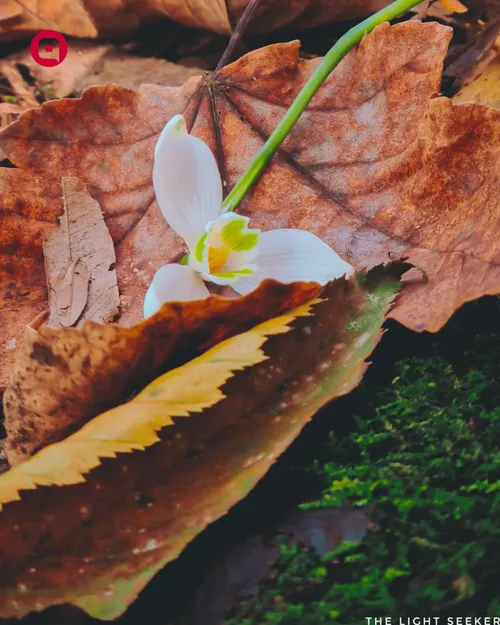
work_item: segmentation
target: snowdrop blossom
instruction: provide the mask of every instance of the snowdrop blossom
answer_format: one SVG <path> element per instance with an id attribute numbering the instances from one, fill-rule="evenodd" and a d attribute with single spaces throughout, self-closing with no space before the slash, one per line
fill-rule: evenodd
<path id="1" fill-rule="evenodd" d="M 280 229 L 264 232 L 248 227 L 249 218 L 222 209 L 222 184 L 216 161 L 209 147 L 201 140 L 188 134 L 183 115 L 175 115 L 165 127 L 156 145 L 153 173 L 153 184 L 160 210 L 168 223 L 184 240 L 189 250 L 188 264 L 167 264 L 157 271 L 145 296 L 144 317 L 152 315 L 167 301 L 181 301 L 202 299 L 210 295 L 204 281 L 230 286 L 240 295 L 254 290 L 263 279 L 270 278 L 286 283 L 296 281 L 313 281 L 323 285 L 335 278 L 352 275 L 353 268 L 317 237 L 308 231 L 296 229 Z"/>

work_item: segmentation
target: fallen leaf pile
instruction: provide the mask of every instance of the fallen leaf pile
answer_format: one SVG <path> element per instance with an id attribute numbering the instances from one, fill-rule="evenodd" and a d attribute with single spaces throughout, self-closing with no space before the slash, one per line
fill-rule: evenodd
<path id="1" fill-rule="evenodd" d="M 206 141 L 216 157 L 227 195 L 322 59 L 301 59 L 299 42 L 275 44 L 253 51 L 211 75 L 201 73 L 139 86 L 153 59 L 138 59 L 132 74 L 117 83 L 90 87 L 79 97 L 38 103 L 28 88 L 20 108 L 32 107 L 0 133 L 0 154 L 11 162 L 0 170 L 0 388 L 4 392 L 5 430 L 4 450 L 12 468 L 0 477 L 0 618 L 17 617 L 63 602 L 79 606 L 94 617 L 110 619 L 120 615 L 154 575 L 208 525 L 248 493 L 321 406 L 358 385 L 388 315 L 414 331 L 436 331 L 467 301 L 500 292 L 500 110 L 464 100 L 482 77 L 475 77 L 453 101 L 439 96 L 443 63 L 453 30 L 437 23 L 412 21 L 378 27 L 347 55 L 320 90 L 239 208 L 257 229 L 300 228 L 314 232 L 357 269 L 355 277 L 326 285 L 265 283 L 244 298 L 209 297 L 205 302 L 169 303 L 150 319 L 142 321 L 143 297 L 155 271 L 163 264 L 181 260 L 185 245 L 161 217 L 151 184 L 153 152 L 159 134 L 170 117 L 182 112 L 191 133 Z M 0 3 L 0 34 L 15 38 L 49 25 L 68 34 L 87 38 L 129 32 L 153 17 L 167 16 L 188 25 L 228 34 L 248 0 L 153 0 L 122 5 L 94 0 L 5 0 Z M 325 3 L 321 0 L 276 0 L 259 5 L 251 28 L 268 30 L 298 23 L 306 26 L 363 14 L 390 4 L 385 0 Z M 83 45 L 88 63 L 76 73 L 77 55 L 50 86 L 54 95 L 74 95 L 99 76 L 119 75 L 122 58 L 104 45 Z M 25 88 L 18 62 L 3 65 L 20 92 Z M 0 109 L 3 124 L 20 113 L 18 109 Z M 30 66 L 38 85 L 45 82 L 43 70 Z M 495 105 L 495 95 L 480 100 Z M 496 75 L 496 60 L 487 69 Z"/>
<path id="2" fill-rule="evenodd" d="M 407 22 L 396 26 L 381 25 L 346 57 L 324 85 L 240 210 L 251 217 L 254 228 L 298 227 L 313 231 L 358 269 L 372 267 L 394 256 L 406 256 L 427 275 L 427 283 L 418 282 L 407 289 L 392 316 L 414 330 L 438 330 L 458 307 L 469 300 L 499 291 L 500 271 L 498 264 L 500 112 L 473 104 L 454 105 L 445 98 L 431 98 L 438 92 L 442 62 L 452 30 L 434 23 Z M 152 156 L 158 133 L 172 115 L 183 112 L 193 133 L 206 141 L 216 155 L 226 189 L 232 187 L 314 69 L 319 60 L 300 60 L 298 42 L 268 46 L 247 55 L 210 78 L 191 78 L 181 89 L 146 85 L 136 92 L 112 85 L 88 89 L 80 99 L 53 101 L 28 112 L 0 134 L 0 148 L 16 166 L 38 177 L 26 178 L 24 207 L 32 227 L 39 230 L 38 212 L 59 214 L 59 176 L 73 176 L 86 183 L 89 193 L 99 202 L 116 248 L 118 284 L 121 296 L 121 324 L 135 323 L 141 318 L 143 296 L 155 270 L 164 263 L 179 261 L 184 251 L 181 240 L 167 226 L 156 205 L 151 184 Z M 16 285 L 11 306 L 24 310 L 18 324 L 9 314 L 9 323 L 2 330 L 2 343 L 7 345 L 25 324 L 30 302 L 21 299 L 33 277 L 9 257 L 9 271 L 1 283 Z M 2 220 L 11 219 L 10 170 L 0 170 Z M 41 241 L 19 241 L 18 254 L 41 258 Z M 50 191 L 39 198 L 40 175 Z M 5 381 L 10 360 L 5 355 L 1 378 Z M 38 298 L 30 310 L 32 318 L 41 311 Z M 44 205 L 29 206 L 31 195 Z"/>
<path id="3" fill-rule="evenodd" d="M 33 457 L 0 476 L 0 501 L 3 505 L 0 521 L 0 617 L 18 616 L 58 603 L 68 602 L 80 606 L 96 618 L 114 618 L 122 612 L 158 569 L 174 558 L 205 527 L 245 496 L 323 404 L 355 388 L 364 373 L 366 360 L 381 336 L 381 324 L 400 286 L 399 277 L 409 266 L 398 262 L 348 281 L 340 279 L 323 288 L 319 298 L 221 343 L 190 362 L 159 377 L 129 402 L 98 416 L 67 438 L 38 452 Z"/>
<path id="4" fill-rule="evenodd" d="M 90 38 L 102 36 L 131 34 L 140 24 L 151 22 L 160 17 L 172 19 L 187 26 L 228 35 L 246 8 L 248 0 L 165 0 L 133 0 L 124 4 L 99 0 L 26 0 L 22 2 L 15 0 L 2 0 L 0 7 L 0 36 L 14 38 L 21 37 L 45 28 L 50 28 L 71 36 Z M 257 32 L 270 31 L 286 26 L 297 26 L 307 28 L 337 20 L 358 18 L 377 11 L 389 4 L 391 0 L 337 0 L 331 3 L 320 0 L 268 0 L 257 10 L 252 27 Z"/>

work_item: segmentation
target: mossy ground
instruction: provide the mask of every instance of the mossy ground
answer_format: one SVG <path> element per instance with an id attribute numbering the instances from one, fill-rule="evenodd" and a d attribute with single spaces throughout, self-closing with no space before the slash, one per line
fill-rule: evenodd
<path id="1" fill-rule="evenodd" d="M 343 544 L 323 559 L 296 544 L 284 543 L 272 580 L 263 583 L 255 597 L 238 605 L 226 621 L 226 625 L 318 625 L 322 623 L 362 624 L 368 616 L 391 616 L 396 623 L 401 616 L 500 616 L 500 549 L 500 333 L 497 329 L 500 301 L 492 299 L 470 305 L 434 337 L 421 338 L 425 348 L 402 349 L 392 362 L 386 358 L 381 370 L 370 373 L 357 393 L 354 415 L 332 437 L 311 470 L 319 476 L 324 488 L 320 498 L 303 506 L 373 505 L 377 527 L 359 544 Z"/>

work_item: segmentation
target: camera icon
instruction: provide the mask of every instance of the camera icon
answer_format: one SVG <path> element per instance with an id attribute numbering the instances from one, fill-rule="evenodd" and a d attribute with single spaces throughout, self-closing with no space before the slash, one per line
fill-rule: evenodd
<path id="1" fill-rule="evenodd" d="M 68 51 L 68 43 L 62 34 L 52 30 L 43 30 L 34 36 L 30 44 L 30 52 L 33 59 L 37 64 L 46 67 L 54 67 L 63 62 L 67 55 Z M 52 54 L 56 56 L 41 56 L 41 51 L 47 55 Z"/>

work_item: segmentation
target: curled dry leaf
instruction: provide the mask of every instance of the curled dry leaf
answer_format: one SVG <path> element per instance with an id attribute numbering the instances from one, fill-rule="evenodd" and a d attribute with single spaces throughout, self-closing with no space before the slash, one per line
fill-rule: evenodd
<path id="1" fill-rule="evenodd" d="M 142 388 L 162 371 L 171 368 L 181 355 L 186 359 L 229 337 L 244 331 L 265 320 L 291 309 L 312 298 L 318 291 L 317 285 L 303 284 L 281 285 L 268 280 L 252 293 L 241 299 L 208 298 L 201 307 L 199 301 L 167 304 L 154 316 L 131 328 L 85 322 L 80 331 L 73 328 L 53 329 L 41 324 L 38 329 L 28 328 L 19 348 L 12 372 L 12 380 L 4 395 L 5 425 L 7 434 L 5 452 L 11 465 L 17 464 L 48 443 L 60 439 L 98 414 L 127 400 L 133 392 Z"/>
<path id="2" fill-rule="evenodd" d="M 47 280 L 49 288 L 49 324 L 53 326 L 61 325 L 70 326 L 81 323 L 86 319 L 105 323 L 117 316 L 120 302 L 116 278 L 114 245 L 106 225 L 98 202 L 89 196 L 84 184 L 74 178 L 62 178 L 64 212 L 60 219 L 60 225 L 57 231 L 50 233 L 43 247 Z"/>
<path id="3" fill-rule="evenodd" d="M 437 331 L 463 302 L 500 291 L 499 238 L 500 112 L 472 104 L 454 105 L 445 98 L 431 99 L 439 90 L 442 66 L 452 29 L 436 24 L 411 21 L 393 26 L 381 25 L 348 54 L 319 91 L 240 210 L 252 218 L 252 226 L 264 229 L 294 227 L 313 231 L 359 270 L 387 261 L 388 255 L 406 256 L 428 276 L 426 285 L 419 281 L 406 290 L 392 315 L 411 329 Z M 122 324 L 130 324 L 140 319 L 144 294 L 156 269 L 167 262 L 177 262 L 185 252 L 182 242 L 165 223 L 154 200 L 151 178 L 154 145 L 164 124 L 177 112 L 185 115 L 192 133 L 206 141 L 217 157 L 226 191 L 233 186 L 320 61 L 300 59 L 298 42 L 269 46 L 246 55 L 211 78 L 189 79 L 181 89 L 144 85 L 137 93 L 111 85 L 87 90 L 79 100 L 59 100 L 28 112 L 0 134 L 0 147 L 18 167 L 50 177 L 55 173 L 81 178 L 101 205 L 117 251 L 117 273 L 122 302 Z"/>
<path id="4" fill-rule="evenodd" d="M 321 406 L 355 387 L 366 369 L 365 361 L 381 336 L 381 325 L 400 286 L 400 276 L 409 266 L 399 262 L 349 280 L 341 279 L 327 285 L 316 300 L 221 343 L 198 358 L 162 376 L 130 402 L 95 418 L 79 431 L 0 476 L 0 500 L 5 504 L 0 515 L 0 617 L 18 616 L 59 603 L 74 603 L 98 618 L 113 618 L 122 613 L 157 570 L 176 557 L 190 540 L 247 494 Z M 51 330 L 54 342 L 69 329 Z M 104 456 L 103 464 L 80 476 Z"/>

